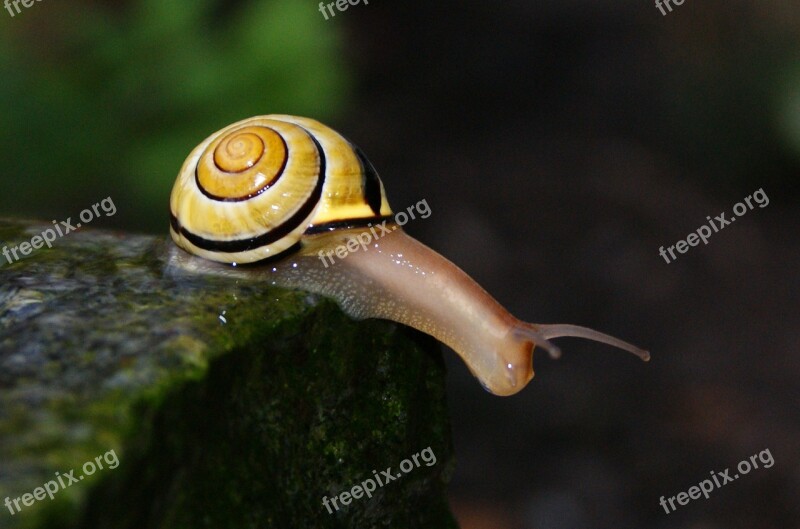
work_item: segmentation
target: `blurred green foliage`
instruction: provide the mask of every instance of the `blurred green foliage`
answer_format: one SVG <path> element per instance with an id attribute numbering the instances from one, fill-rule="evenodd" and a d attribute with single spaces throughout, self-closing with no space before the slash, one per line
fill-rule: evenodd
<path id="1" fill-rule="evenodd" d="M 134 0 L 113 5 L 90 2 L 38 2 L 12 18 L 5 9 L 0 16 L 0 92 L 3 108 L 0 118 L 0 156 L 4 162 L 0 180 L 0 215 L 63 219 L 109 195 L 119 207 L 119 214 L 110 219 L 115 225 L 137 230 L 166 232 L 168 194 L 184 158 L 203 138 L 231 122 L 256 114 L 291 113 L 331 119 L 342 105 L 348 86 L 336 25 L 324 21 L 313 4 L 296 0 L 220 2 L 209 0 Z"/>

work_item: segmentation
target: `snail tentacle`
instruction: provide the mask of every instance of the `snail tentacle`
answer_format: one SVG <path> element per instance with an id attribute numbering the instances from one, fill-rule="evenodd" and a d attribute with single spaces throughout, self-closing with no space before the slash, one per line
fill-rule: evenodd
<path id="1" fill-rule="evenodd" d="M 528 340 L 534 345 L 542 348 L 547 351 L 550 357 L 554 359 L 560 358 L 562 353 L 559 347 L 553 344 L 549 340 L 550 337 L 540 332 L 537 325 L 524 322 L 520 322 L 514 326 L 513 332 L 519 339 Z"/>
<path id="2" fill-rule="evenodd" d="M 598 342 L 607 344 L 631 353 L 646 362 L 650 360 L 650 355 L 649 351 L 644 350 L 629 343 L 614 337 L 589 328 L 570 324 L 528 324 L 537 332 L 546 339 L 565 337 L 572 337 L 583 338 Z"/>

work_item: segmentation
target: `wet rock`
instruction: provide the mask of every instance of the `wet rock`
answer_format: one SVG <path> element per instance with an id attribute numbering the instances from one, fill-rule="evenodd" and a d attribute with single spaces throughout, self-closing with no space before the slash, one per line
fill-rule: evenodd
<path id="1" fill-rule="evenodd" d="M 168 268 L 165 238 L 80 230 L 12 263 L 0 254 L 0 503 L 8 497 L 11 505 L 0 505 L 0 528 L 127 528 L 414 527 L 455 528 L 443 491 L 452 469 L 452 451 L 444 392 L 444 368 L 436 342 L 409 329 L 384 321 L 354 322 L 341 313 L 333 302 L 298 291 L 283 290 L 250 281 L 201 276 Z M 330 514 L 322 500 L 340 495 L 388 468 L 401 476 Z M 0 220 L 0 240 L 13 247 L 41 233 L 49 225 Z M 400 463 L 429 447 L 428 459 L 399 471 Z M 49 497 L 44 485 L 58 489 Z"/>

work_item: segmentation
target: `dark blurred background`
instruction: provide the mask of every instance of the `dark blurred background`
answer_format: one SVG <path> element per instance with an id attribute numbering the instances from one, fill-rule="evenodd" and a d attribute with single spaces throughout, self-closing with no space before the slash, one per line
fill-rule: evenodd
<path id="1" fill-rule="evenodd" d="M 316 117 L 359 143 L 379 170 L 396 211 L 425 198 L 434 214 L 406 225 L 407 230 L 463 267 L 517 316 L 535 322 L 569 322 L 595 327 L 653 350 L 650 365 L 604 346 L 568 339 L 559 342 L 566 354 L 557 362 L 536 354 L 537 377 L 523 393 L 506 399 L 485 393 L 451 351 L 446 351 L 457 467 L 451 486 L 452 505 L 464 529 L 687 528 L 800 528 L 800 315 L 798 174 L 800 170 L 800 5 L 790 0 L 687 0 L 664 17 L 652 2 L 560 0 L 362 2 L 326 21 L 314 1 L 42 1 L 14 16 L 0 10 L 0 158 L 0 216 L 62 220 L 111 195 L 118 214 L 94 221 L 93 227 L 166 234 L 168 193 L 183 159 L 206 135 L 236 120 L 256 114 L 291 113 Z M 755 209 L 668 265 L 658 254 L 659 246 L 670 246 L 760 188 L 770 205 Z M 760 468 L 667 515 L 658 498 L 673 496 L 767 448 L 775 460 L 771 469 Z"/>

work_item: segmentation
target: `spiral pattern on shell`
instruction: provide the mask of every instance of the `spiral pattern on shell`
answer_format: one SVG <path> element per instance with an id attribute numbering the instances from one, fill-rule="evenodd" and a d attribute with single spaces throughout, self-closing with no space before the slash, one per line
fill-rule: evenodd
<path id="1" fill-rule="evenodd" d="M 179 174 L 170 198 L 171 236 L 178 246 L 201 257 L 227 263 L 251 263 L 284 254 L 298 247 L 303 237 L 340 228 L 364 225 L 390 217 L 391 212 L 383 186 L 374 168 L 359 149 L 332 129 L 312 119 L 283 115 L 269 115 L 250 118 L 233 124 L 208 137 L 189 154 Z"/>

